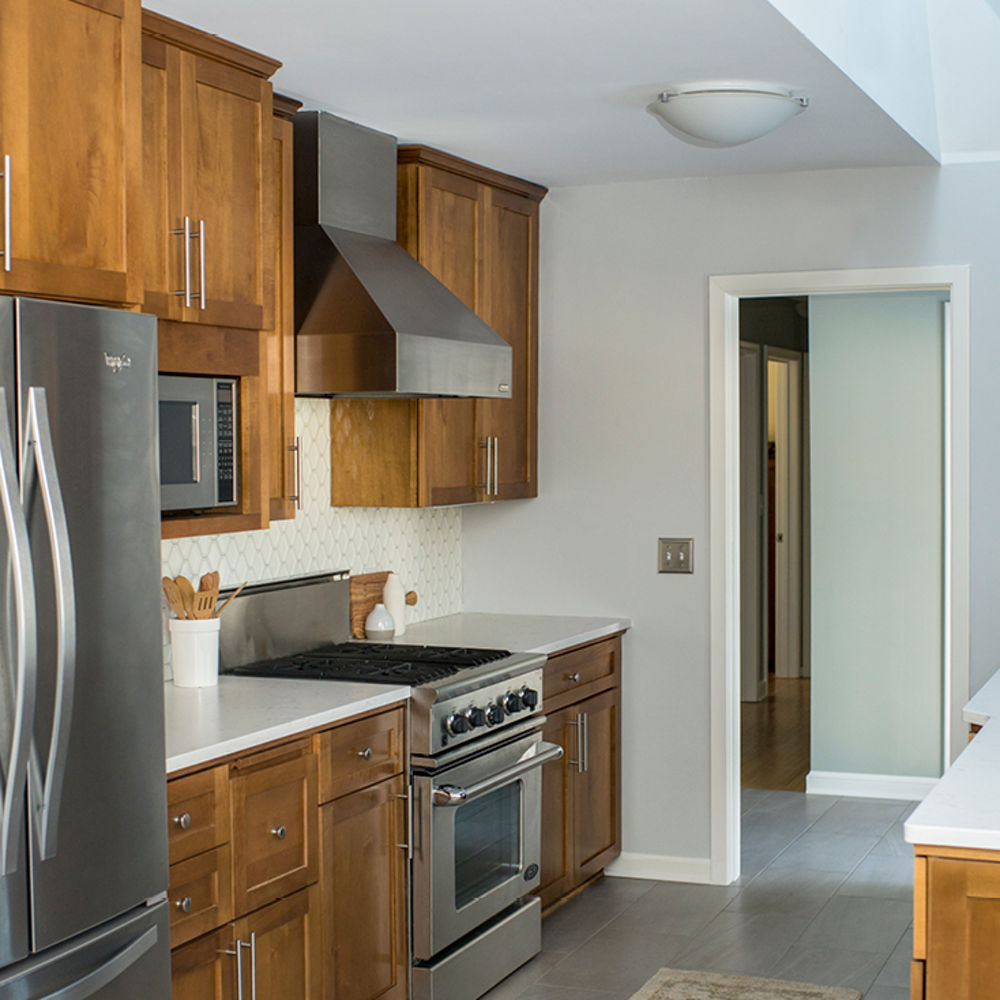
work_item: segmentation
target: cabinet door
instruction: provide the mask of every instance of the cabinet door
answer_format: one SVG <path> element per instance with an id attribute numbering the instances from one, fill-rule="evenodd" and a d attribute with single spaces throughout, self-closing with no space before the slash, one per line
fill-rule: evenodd
<path id="1" fill-rule="evenodd" d="M 190 284 L 198 299 L 184 314 L 185 321 L 262 330 L 271 326 L 271 316 L 265 316 L 265 269 L 269 270 L 272 251 L 269 220 L 271 213 L 270 161 L 272 146 L 271 84 L 264 79 L 201 56 L 181 52 L 181 203 L 177 210 L 179 228 L 183 228 L 185 215 L 191 220 L 190 257 Z"/>
<path id="2" fill-rule="evenodd" d="M 236 977 L 236 951 L 231 927 L 225 927 L 171 951 L 171 990 L 172 1000 L 237 1000 Z"/>
<path id="3" fill-rule="evenodd" d="M 621 839 L 621 811 L 618 800 L 621 778 L 618 689 L 614 688 L 578 704 L 582 718 L 583 770 L 570 775 L 573 785 L 573 833 L 574 865 L 580 882 L 601 870 L 618 852 Z"/>
<path id="4" fill-rule="evenodd" d="M 571 772 L 575 772 L 578 747 L 576 728 L 579 713 L 574 706 L 549 714 L 543 732 L 544 740 L 563 746 L 563 757 L 542 766 L 542 797 L 540 882 L 537 893 L 542 899 L 543 906 L 547 906 L 566 893 L 573 885 L 572 830 L 573 821 L 570 793 Z"/>
<path id="5" fill-rule="evenodd" d="M 138 0 L 3 0 L 0 10 L 0 157 L 10 156 L 10 240 L 10 271 L 0 267 L 0 290 L 119 304 L 141 301 L 141 256 L 140 225 L 141 147 L 140 12 Z"/>
<path id="6" fill-rule="evenodd" d="M 928 858 L 926 1000 L 974 1000 L 995 995 L 997 983 L 1000 979 L 1000 951 L 996 946 L 1000 930 L 1000 863 L 935 858 Z"/>
<path id="7" fill-rule="evenodd" d="M 231 780 L 234 913 L 242 914 L 315 881 L 317 874 L 316 846 L 317 834 L 317 760 L 315 754 L 310 753 L 255 768 L 252 757 L 246 773 L 237 772 Z"/>
<path id="8" fill-rule="evenodd" d="M 484 277 L 478 312 L 483 319 L 512 346 L 512 398 L 478 400 L 477 411 L 480 438 L 491 435 L 498 453 L 495 460 L 498 480 L 496 499 L 531 497 L 537 495 L 537 231 L 538 207 L 536 201 L 502 190 L 486 188 L 484 206 Z"/>
<path id="9" fill-rule="evenodd" d="M 419 219 L 416 223 L 416 239 L 406 246 L 419 261 L 471 310 L 478 311 L 482 280 L 483 214 L 483 187 L 475 181 L 430 167 L 420 167 L 419 172 Z M 485 450 L 478 447 L 475 423 L 475 399 L 427 399 L 420 402 L 420 438 L 422 445 L 421 504 L 440 505 L 471 502 L 480 497 L 479 483 L 485 481 Z"/>
<path id="10" fill-rule="evenodd" d="M 322 841 L 320 876 L 322 899 L 322 946 L 324 969 L 325 995 L 340 1000 L 405 1000 L 407 979 L 406 906 L 406 851 L 402 846 L 406 841 L 405 803 L 406 781 L 402 775 L 343 797 L 321 807 Z"/>
<path id="11" fill-rule="evenodd" d="M 297 497 L 296 470 L 301 460 L 295 440 L 294 387 L 294 312 L 293 251 L 292 122 L 275 117 L 272 124 L 273 276 L 268 286 L 273 285 L 273 328 L 266 334 L 264 363 L 267 383 L 267 416 L 270 519 L 275 520 L 295 517 Z"/>
<path id="12" fill-rule="evenodd" d="M 321 991 L 322 975 L 320 952 L 320 902 L 318 886 L 313 885 L 234 922 L 235 938 L 245 943 L 253 941 L 252 950 L 242 949 L 244 968 L 244 997 L 257 996 L 264 1000 L 315 1000 L 323 995 Z M 255 977 L 256 993 L 252 993 L 251 978 Z"/>

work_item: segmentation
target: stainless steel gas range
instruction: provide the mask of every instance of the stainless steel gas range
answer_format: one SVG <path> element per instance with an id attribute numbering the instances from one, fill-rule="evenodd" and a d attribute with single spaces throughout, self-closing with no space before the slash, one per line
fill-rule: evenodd
<path id="1" fill-rule="evenodd" d="M 360 681 L 411 685 L 410 728 L 411 995 L 416 1000 L 475 1000 L 540 950 L 540 901 L 530 893 L 539 883 L 541 794 L 541 766 L 562 756 L 562 747 L 543 741 L 542 671 L 545 655 L 482 650 L 344 641 L 348 632 L 349 581 L 324 575 L 246 589 L 223 618 L 221 656 L 224 671 L 241 675 Z"/>

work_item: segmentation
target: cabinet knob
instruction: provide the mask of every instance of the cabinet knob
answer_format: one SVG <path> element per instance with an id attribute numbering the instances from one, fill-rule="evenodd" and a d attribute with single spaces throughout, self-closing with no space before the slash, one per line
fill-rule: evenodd
<path id="1" fill-rule="evenodd" d="M 367 747 L 357 752 L 357 755 L 367 761 L 370 761 L 372 758 L 372 751 L 371 747 Z"/>
<path id="2" fill-rule="evenodd" d="M 276 828 L 272 828 L 271 832 L 273 836 L 280 840 L 284 840 L 287 832 L 286 827 L 283 825 Z"/>
<path id="3" fill-rule="evenodd" d="M 573 672 L 565 675 L 566 679 L 572 683 L 578 683 L 580 680 L 580 676 L 579 672 Z"/>
<path id="4" fill-rule="evenodd" d="M 186 830 L 190 828 L 191 824 L 191 817 L 189 813 L 186 812 L 178 816 L 174 817 L 174 823 L 181 829 Z"/>
<path id="5" fill-rule="evenodd" d="M 175 904 L 178 909 L 179 910 L 184 913 L 191 913 L 193 902 L 191 896 L 185 896 L 183 899 L 177 900 Z"/>

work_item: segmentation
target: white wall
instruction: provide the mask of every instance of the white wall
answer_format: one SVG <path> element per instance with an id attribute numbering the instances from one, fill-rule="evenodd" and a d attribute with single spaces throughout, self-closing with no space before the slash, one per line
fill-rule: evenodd
<path id="1" fill-rule="evenodd" d="M 811 770 L 823 772 L 939 777 L 942 759 L 944 506 L 944 292 L 809 296 L 809 387 L 811 567 Z"/>
<path id="2" fill-rule="evenodd" d="M 972 287 L 972 677 L 975 690 L 1000 662 L 1000 532 L 996 529 L 1000 491 L 1000 334 L 1000 166 L 855 170 L 666 181 L 553 190 L 542 205 L 540 377 L 540 498 L 463 511 L 464 607 L 468 610 L 629 615 L 636 623 L 625 644 L 624 770 L 624 836 L 626 851 L 677 858 L 706 858 L 709 848 L 707 433 L 707 279 L 710 274 L 970 263 Z M 659 534 L 695 537 L 694 576 L 657 576 L 655 550 Z"/>

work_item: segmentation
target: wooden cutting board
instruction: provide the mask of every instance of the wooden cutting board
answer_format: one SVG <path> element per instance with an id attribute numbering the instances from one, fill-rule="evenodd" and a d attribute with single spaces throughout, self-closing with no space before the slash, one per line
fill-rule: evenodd
<path id="1" fill-rule="evenodd" d="M 382 602 L 383 591 L 390 571 L 385 571 L 351 576 L 350 581 L 350 620 L 352 637 L 365 639 L 365 621 L 377 602 Z M 414 606 L 418 601 L 417 593 L 412 590 L 406 593 L 405 600 L 407 605 Z"/>

